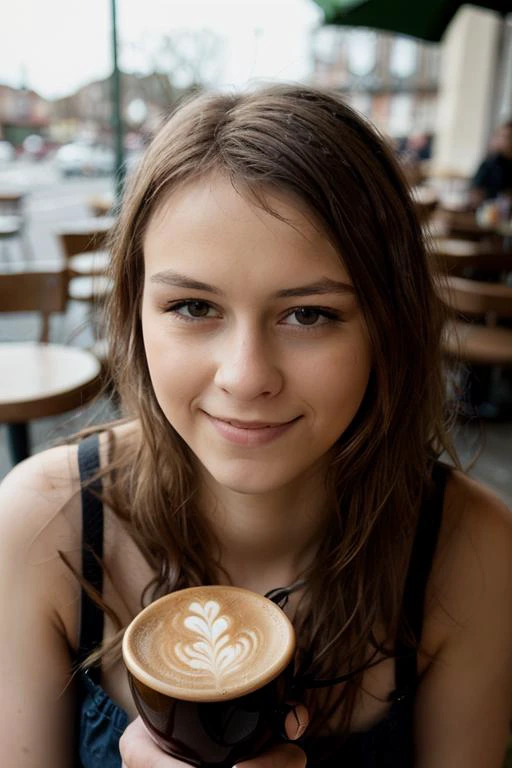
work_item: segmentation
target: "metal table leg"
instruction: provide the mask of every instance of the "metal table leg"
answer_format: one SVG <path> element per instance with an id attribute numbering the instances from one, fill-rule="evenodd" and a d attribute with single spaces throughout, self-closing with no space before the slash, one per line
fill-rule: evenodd
<path id="1" fill-rule="evenodd" d="M 8 433 L 8 440 L 11 457 L 14 464 L 16 464 L 28 457 L 30 454 L 28 423 L 11 423 L 7 425 Z"/>

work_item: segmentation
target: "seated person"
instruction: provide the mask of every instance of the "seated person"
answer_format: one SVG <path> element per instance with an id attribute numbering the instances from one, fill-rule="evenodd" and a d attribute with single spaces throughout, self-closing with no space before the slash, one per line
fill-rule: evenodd
<path id="1" fill-rule="evenodd" d="M 512 200 L 512 120 L 509 120 L 498 128 L 491 145 L 491 150 L 487 157 L 481 163 L 471 182 L 470 196 L 471 204 L 476 207 L 486 200 L 494 199 L 500 196 L 509 196 Z"/>

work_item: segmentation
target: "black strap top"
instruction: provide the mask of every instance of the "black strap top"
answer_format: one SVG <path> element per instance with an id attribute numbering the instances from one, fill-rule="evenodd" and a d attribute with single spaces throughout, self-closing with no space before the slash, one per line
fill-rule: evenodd
<path id="1" fill-rule="evenodd" d="M 78 459 L 81 487 L 82 521 L 82 576 L 98 595 L 103 595 L 103 570 L 101 565 L 103 556 L 103 504 L 100 497 L 101 491 L 101 482 L 96 476 L 100 468 L 99 445 L 99 437 L 95 433 L 79 444 Z M 102 642 L 104 625 L 104 614 L 100 607 L 83 588 L 81 600 L 79 643 L 77 654 L 77 661 L 80 665 Z M 100 683 L 100 666 L 91 666 L 88 671 L 90 678 L 96 683 Z"/>
<path id="2" fill-rule="evenodd" d="M 413 714 L 414 696 L 418 681 L 417 656 L 411 647 L 397 644 L 395 662 L 395 689 L 390 695 L 391 707 L 387 716 L 368 731 L 351 734 L 340 749 L 338 744 L 328 757 L 329 749 L 326 743 L 317 755 L 308 751 L 308 767 L 334 768 L 342 763 L 350 768 L 413 768 Z M 403 615 L 418 645 L 422 635 L 426 588 L 433 561 L 441 523 L 445 485 L 449 466 L 435 462 L 432 471 L 432 486 L 423 498 L 406 581 L 403 602 Z M 97 435 L 92 435 L 79 444 L 78 456 L 81 484 L 82 512 L 82 575 L 98 595 L 102 595 L 103 577 L 101 562 L 103 555 L 103 505 L 100 498 L 101 482 L 95 477 L 99 469 L 99 441 Z M 80 664 L 103 641 L 104 613 L 86 591 L 82 589 L 81 602 L 81 615 L 77 660 Z M 99 666 L 90 666 L 86 674 L 94 684 L 99 686 L 101 670 Z M 343 682 L 343 676 L 329 683 Z"/>

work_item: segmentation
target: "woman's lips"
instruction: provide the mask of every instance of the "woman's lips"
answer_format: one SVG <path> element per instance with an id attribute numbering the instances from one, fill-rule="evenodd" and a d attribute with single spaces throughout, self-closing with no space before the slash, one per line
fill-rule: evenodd
<path id="1" fill-rule="evenodd" d="M 252 447 L 265 445 L 275 440 L 285 433 L 297 422 L 300 417 L 296 418 L 284 423 L 244 422 L 236 420 L 227 420 L 213 416 L 207 413 L 206 414 L 208 418 L 218 433 L 229 442 L 234 444 Z"/>

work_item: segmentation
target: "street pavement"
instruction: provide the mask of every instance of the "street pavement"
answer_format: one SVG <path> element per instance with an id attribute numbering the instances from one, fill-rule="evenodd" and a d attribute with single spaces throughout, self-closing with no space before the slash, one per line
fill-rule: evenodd
<path id="1" fill-rule="evenodd" d="M 111 178 L 105 177 L 79 178 L 61 178 L 51 159 L 39 162 L 19 160 L 7 166 L 0 166 L 0 191 L 20 191 L 25 193 L 24 209 L 29 246 L 33 261 L 59 262 L 63 259 L 54 231 L 60 224 L 91 216 L 87 203 L 88 198 L 99 195 L 112 195 L 113 185 Z M 24 256 L 14 242 L 13 247 L 9 246 L 9 254 L 3 257 L 4 264 L 18 260 Z"/>
<path id="2" fill-rule="evenodd" d="M 54 230 L 64 223 L 91 216 L 86 203 L 91 196 L 104 195 L 113 196 L 113 180 L 105 177 L 61 179 L 51 160 L 41 162 L 18 161 L 8 166 L 0 166 L 0 191 L 19 190 L 27 193 L 25 204 L 26 227 L 31 263 L 61 263 L 63 259 Z M 512 422 L 472 424 L 459 429 L 454 439 L 465 466 L 480 452 L 470 473 L 492 487 L 512 507 Z M 110 416 L 108 404 L 101 402 L 83 410 L 56 418 L 40 420 L 31 424 L 32 445 L 35 452 L 64 438 L 85 425 Z M 79 333 L 79 329 L 84 325 L 86 306 L 72 301 L 64 317 L 56 318 L 51 330 L 51 340 L 58 342 L 88 343 Z M 37 319 L 26 315 L 20 320 L 8 315 L 0 315 L 0 341 L 30 339 L 37 334 Z M 0 251 L 0 269 L 11 269 L 23 259 L 23 251 L 14 243 L 5 254 Z M 7 445 L 5 428 L 0 427 L 0 479 L 8 472 L 11 466 Z"/>

